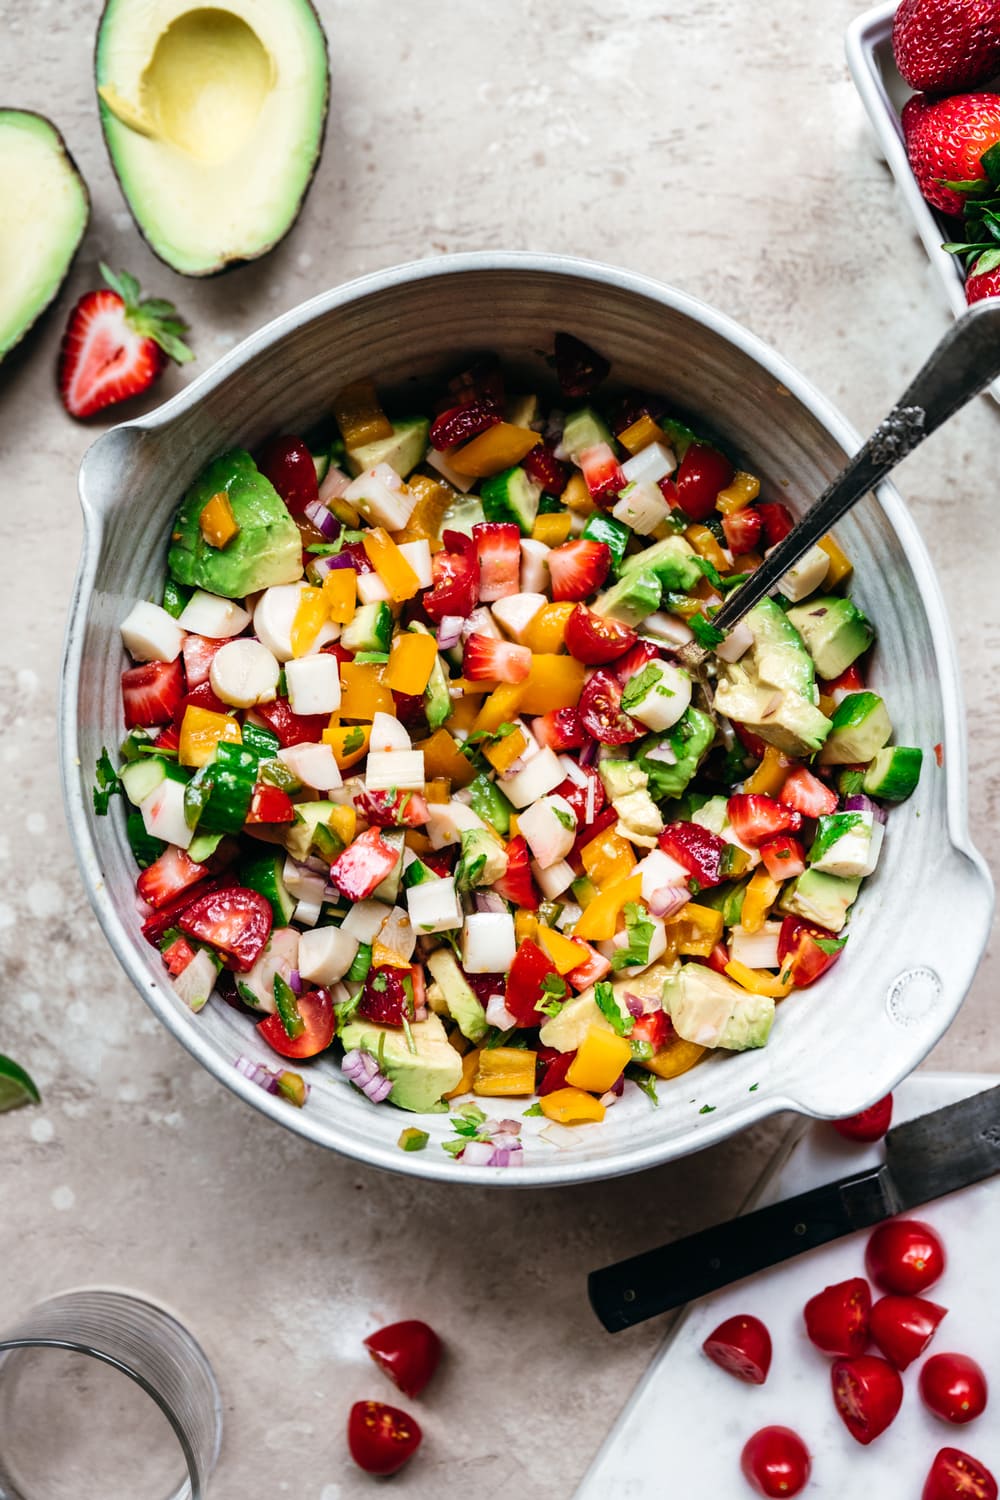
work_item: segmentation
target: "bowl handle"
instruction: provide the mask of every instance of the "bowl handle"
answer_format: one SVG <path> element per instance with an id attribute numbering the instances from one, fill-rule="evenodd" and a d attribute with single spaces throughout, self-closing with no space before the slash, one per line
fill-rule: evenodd
<path id="1" fill-rule="evenodd" d="M 108 515 L 119 497 L 130 492 L 128 477 L 137 468 L 140 451 L 153 440 L 153 434 L 139 425 L 123 424 L 108 430 L 89 447 L 80 466 L 78 484 L 80 499 L 86 516 L 99 519 Z"/>

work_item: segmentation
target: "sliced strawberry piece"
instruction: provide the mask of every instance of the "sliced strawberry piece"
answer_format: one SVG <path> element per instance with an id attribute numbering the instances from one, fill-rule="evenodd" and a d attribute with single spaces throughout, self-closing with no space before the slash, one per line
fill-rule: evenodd
<path id="1" fill-rule="evenodd" d="M 184 937 L 177 937 L 162 954 L 163 961 L 169 973 L 175 977 L 184 971 L 193 960 L 195 956 L 195 951 Z"/>
<path id="2" fill-rule="evenodd" d="M 292 515 L 302 516 L 307 507 L 318 499 L 318 484 L 315 463 L 307 444 L 299 437 L 292 435 L 277 435 L 268 441 L 257 458 L 257 467 L 270 481 Z"/>
<path id="3" fill-rule="evenodd" d="M 532 448 L 522 461 L 521 466 L 532 481 L 540 486 L 544 493 L 557 497 L 563 493 L 569 481 L 569 471 L 555 456 L 551 444 L 541 443 Z"/>
<path id="4" fill-rule="evenodd" d="M 533 735 L 540 744 L 559 752 L 581 747 L 586 743 L 587 737 L 578 712 L 572 708 L 562 708 L 534 717 L 531 726 Z"/>
<path id="5" fill-rule="evenodd" d="M 186 636 L 182 648 L 185 675 L 188 692 L 209 680 L 211 664 L 218 651 L 227 643 L 225 639 L 215 639 L 192 633 Z"/>
<path id="6" fill-rule="evenodd" d="M 662 1051 L 675 1034 L 671 1019 L 663 1010 L 636 1018 L 630 1036 L 630 1040 L 638 1040 L 647 1042 L 653 1047 L 654 1054 Z"/>
<path id="7" fill-rule="evenodd" d="M 581 992 L 605 977 L 611 970 L 611 962 L 603 954 L 581 939 L 575 939 L 587 952 L 587 958 L 564 976 L 574 990 Z"/>
<path id="8" fill-rule="evenodd" d="M 583 785 L 568 777 L 555 790 L 555 794 L 564 798 L 575 812 L 579 828 L 584 831 L 592 825 L 606 802 L 606 795 L 599 774 L 593 766 L 579 767 L 586 779 Z M 590 834 L 583 840 L 584 844 L 597 834 Z"/>
<path id="9" fill-rule="evenodd" d="M 181 914 L 178 924 L 184 932 L 212 946 L 223 955 L 229 965 L 242 972 L 249 971 L 263 950 L 272 929 L 272 909 L 268 900 L 257 892 L 241 886 L 235 885 L 200 897 Z"/>
<path id="10" fill-rule="evenodd" d="M 806 863 L 804 845 L 798 840 L 785 832 L 759 845 L 759 850 L 763 864 L 772 879 L 779 881 L 797 877 L 804 872 Z"/>
<path id="11" fill-rule="evenodd" d="M 528 647 L 509 642 L 501 641 L 474 632 L 466 641 L 463 656 L 462 668 L 464 676 L 471 681 L 493 681 L 514 684 L 524 681 L 528 676 L 531 666 L 532 653 Z"/>
<path id="12" fill-rule="evenodd" d="M 379 827 L 418 827 L 428 821 L 428 807 L 425 797 L 418 792 L 393 789 L 360 790 L 354 797 L 355 806 L 363 812 L 369 823 Z"/>
<path id="13" fill-rule="evenodd" d="M 448 382 L 448 388 L 459 404 L 480 403 L 490 409 L 500 411 L 504 406 L 505 394 L 503 374 L 497 357 L 490 355 L 479 360 Z"/>
<path id="14" fill-rule="evenodd" d="M 505 846 L 508 862 L 506 873 L 493 883 L 493 890 L 516 907 L 528 910 L 537 910 L 540 903 L 540 898 L 531 875 L 529 851 L 525 839 L 517 834 Z"/>
<path id="15" fill-rule="evenodd" d="M 548 554 L 546 560 L 551 576 L 553 601 L 582 601 L 598 590 L 608 575 L 611 561 L 610 548 L 604 543 L 578 537 L 553 548 Z"/>
<path id="16" fill-rule="evenodd" d="M 558 971 L 543 951 L 532 940 L 525 940 L 518 948 L 508 979 L 505 996 L 506 1007 L 519 1026 L 529 1027 L 543 1024 L 546 1016 L 536 1008 L 546 994 L 545 981 L 550 975 L 559 980 Z"/>
<path id="17" fill-rule="evenodd" d="M 537 1093 L 541 1097 L 554 1092 L 567 1086 L 567 1074 L 577 1054 L 575 1049 L 568 1052 L 558 1052 L 554 1048 L 538 1048 L 537 1055 L 538 1066 L 541 1070 L 541 1076 L 537 1084 Z"/>
<path id="18" fill-rule="evenodd" d="M 139 283 L 125 272 L 115 275 L 102 263 L 101 272 L 109 288 L 86 293 L 73 308 L 61 344 L 57 375 L 61 397 L 68 412 L 79 419 L 147 391 L 164 369 L 169 357 L 182 364 L 194 356 L 181 339 L 186 326 L 170 303 L 140 299 Z"/>
<path id="19" fill-rule="evenodd" d="M 278 737 L 282 748 L 288 748 L 300 743 L 319 743 L 330 721 L 330 715 L 298 715 L 292 712 L 287 698 L 280 697 L 269 702 L 255 705 L 254 712 L 258 714 Z"/>
<path id="20" fill-rule="evenodd" d="M 159 748 L 165 750 L 178 750 L 180 742 L 180 731 L 176 722 L 168 725 L 160 731 L 153 743 Z"/>
<path id="21" fill-rule="evenodd" d="M 584 450 L 580 455 L 579 462 L 589 493 L 593 499 L 599 503 L 610 501 L 612 497 L 617 496 L 627 483 L 614 453 L 609 444 L 602 442 Z"/>
<path id="22" fill-rule="evenodd" d="M 741 793 L 730 797 L 727 803 L 729 820 L 740 842 L 756 848 L 777 834 L 801 828 L 802 816 L 787 805 L 762 794 L 750 793 Z"/>
<path id="23" fill-rule="evenodd" d="M 838 799 L 834 791 L 820 780 L 804 766 L 797 766 L 790 772 L 778 794 L 778 799 L 781 804 L 808 818 L 816 818 L 836 811 Z"/>
<path id="24" fill-rule="evenodd" d="M 209 873 L 206 867 L 191 860 L 186 851 L 169 844 L 162 854 L 139 875 L 136 884 L 137 890 L 142 899 L 155 909 L 160 909 Z"/>
<path id="25" fill-rule="evenodd" d="M 371 827 L 361 834 L 334 860 L 330 870 L 330 879 L 350 901 L 360 901 L 368 898 L 379 884 L 392 872 L 397 860 L 397 851 L 383 839 L 378 827 Z"/>
<path id="26" fill-rule="evenodd" d="M 151 662 L 138 665 L 123 672 L 121 682 L 124 716 L 126 728 L 166 725 L 172 721 L 180 705 L 184 691 L 184 680 L 182 662 L 178 657 L 174 662 Z"/>
<path id="27" fill-rule="evenodd" d="M 405 1021 L 412 1022 L 415 1018 L 414 969 L 389 966 L 370 967 L 357 1011 L 367 1019 L 377 1024 L 401 1027 Z"/>
<path id="28" fill-rule="evenodd" d="M 436 417 L 430 428 L 429 439 L 431 447 L 438 451 L 446 450 L 479 434 L 500 422 L 501 416 L 495 407 L 487 405 L 480 401 L 473 400 L 464 404 L 449 408 Z"/>
<path id="29" fill-rule="evenodd" d="M 557 332 L 554 341 L 554 360 L 557 378 L 563 396 L 573 399 L 587 397 L 606 378 L 610 370 L 610 364 L 607 359 L 575 336 L 565 332 Z"/>
<path id="30" fill-rule="evenodd" d="M 190 705 L 216 713 L 229 714 L 231 710 L 230 706 L 221 701 L 213 691 L 210 682 L 204 681 L 182 698 L 174 718 L 174 725 L 179 729 L 182 723 L 185 711 Z"/>
<path id="31" fill-rule="evenodd" d="M 611 670 L 623 689 L 631 678 L 639 674 L 651 661 L 660 659 L 660 650 L 654 643 L 640 639 L 633 648 L 614 662 Z"/>
<path id="32" fill-rule="evenodd" d="M 438 624 L 447 615 L 467 617 L 475 607 L 478 598 L 479 566 L 475 543 L 470 536 L 446 529 L 442 535 L 443 551 L 435 553 L 432 559 L 433 587 L 422 595 L 422 603 L 429 619 Z"/>
<path id="33" fill-rule="evenodd" d="M 763 521 L 758 510 L 749 507 L 722 517 L 722 525 L 727 545 L 734 554 L 754 551 L 758 546 L 762 537 Z"/>
<path id="34" fill-rule="evenodd" d="M 659 836 L 658 842 L 661 849 L 686 869 L 703 888 L 719 885 L 724 878 L 723 862 L 727 846 L 726 842 L 710 830 L 692 822 L 678 822 L 667 826 Z"/>
<path id="35" fill-rule="evenodd" d="M 864 691 L 865 685 L 861 674 L 855 662 L 835 679 L 821 683 L 821 692 L 830 697 L 838 704 L 851 694 Z"/>
<path id="36" fill-rule="evenodd" d="M 478 594 L 480 601 L 491 602 L 520 592 L 521 540 L 520 528 L 514 523 L 484 522 L 472 526 L 479 566 L 479 583 Z"/>
<path id="37" fill-rule="evenodd" d="M 793 529 L 794 519 L 788 507 L 779 502 L 761 502 L 756 508 L 762 520 L 765 543 L 768 548 L 775 546 Z"/>
<path id="38" fill-rule="evenodd" d="M 206 879 L 184 891 L 160 908 L 151 913 L 142 923 L 142 933 L 148 942 L 157 947 L 167 930 L 176 925 L 181 914 L 204 897 L 214 892 L 220 892 L 235 887 L 236 881 L 230 876 L 214 876 Z"/>
<path id="39" fill-rule="evenodd" d="M 567 623 L 565 641 L 568 652 L 576 659 L 589 666 L 601 666 L 616 660 L 636 644 L 637 637 L 636 632 L 621 622 L 598 615 L 581 604 L 571 614 Z"/>
<path id="40" fill-rule="evenodd" d="M 280 788 L 260 781 L 255 786 L 246 820 L 247 826 L 264 824 L 273 825 L 291 823 L 295 817 L 295 806 L 286 792 Z"/>

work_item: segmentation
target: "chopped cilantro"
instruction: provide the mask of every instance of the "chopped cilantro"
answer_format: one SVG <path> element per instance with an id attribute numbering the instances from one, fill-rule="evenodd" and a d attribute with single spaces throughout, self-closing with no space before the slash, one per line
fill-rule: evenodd
<path id="1" fill-rule="evenodd" d="M 626 1066 L 625 1073 L 626 1078 L 636 1084 L 646 1095 L 654 1107 L 659 1107 L 656 1077 L 645 1069 L 631 1062 Z"/>
<path id="2" fill-rule="evenodd" d="M 709 621 L 703 613 L 699 612 L 691 617 L 688 622 L 698 643 L 709 650 L 722 643 L 725 638 L 725 633 Z"/>
<path id="3" fill-rule="evenodd" d="M 743 584 L 751 576 L 749 572 L 741 572 L 743 573 L 730 574 L 725 577 L 720 579 L 720 586 L 723 591 L 729 591 Z"/>
<path id="4" fill-rule="evenodd" d="M 756 1091 L 759 1087 L 759 1083 L 755 1083 L 751 1085 L 748 1091 L 752 1092 Z"/>
<path id="5" fill-rule="evenodd" d="M 359 749 L 364 745 L 365 739 L 364 732 L 359 728 L 355 726 L 350 729 L 344 739 L 343 754 L 349 754 Z"/>
<path id="6" fill-rule="evenodd" d="M 847 943 L 847 936 L 843 938 L 826 938 L 814 937 L 813 940 L 817 947 L 826 955 L 832 955 L 841 951 Z"/>
<path id="7" fill-rule="evenodd" d="M 93 789 L 93 802 L 95 814 L 102 816 L 108 814 L 111 796 L 123 794 L 122 783 L 106 748 L 102 747 L 102 751 L 96 765 L 97 784 Z"/>
<path id="8" fill-rule="evenodd" d="M 512 1027 L 506 1030 L 502 1030 L 498 1028 L 493 1029 L 483 1044 L 486 1050 L 492 1050 L 498 1047 L 505 1046 L 514 1036 L 517 1027 Z"/>
<path id="9" fill-rule="evenodd" d="M 633 1029 L 634 1021 L 631 1016 L 623 1016 L 615 999 L 611 984 L 606 981 L 600 981 L 594 987 L 594 998 L 600 1012 L 610 1024 L 617 1035 L 627 1037 Z"/>
<path id="10" fill-rule="evenodd" d="M 349 997 L 346 1001 L 335 1003 L 334 1008 L 337 1033 L 341 1032 L 353 1018 L 358 1008 L 363 992 L 363 988 L 358 988 L 354 995 Z"/>
<path id="11" fill-rule="evenodd" d="M 699 556 L 694 556 L 691 560 L 699 569 L 705 578 L 711 583 L 714 588 L 721 590 L 723 586 L 723 580 L 717 568 L 709 559 Z"/>
<path id="12" fill-rule="evenodd" d="M 635 966 L 646 966 L 649 962 L 649 950 L 655 927 L 645 907 L 639 902 L 625 903 L 624 912 L 628 940 L 626 946 L 617 950 L 612 960 L 612 970 L 617 971 L 623 968 Z"/>
<path id="13" fill-rule="evenodd" d="M 630 679 L 622 693 L 621 702 L 622 709 L 628 712 L 638 704 L 660 681 L 662 674 L 661 668 L 655 663 L 649 663 L 638 675 Z"/>
<path id="14" fill-rule="evenodd" d="M 575 832 L 577 826 L 577 822 L 572 813 L 566 812 L 560 808 L 550 804 L 553 814 L 562 827 L 569 832 Z"/>
<path id="15" fill-rule="evenodd" d="M 286 1035 L 293 1040 L 301 1036 L 305 1030 L 305 1023 L 300 1012 L 295 993 L 281 974 L 274 974 L 273 987 L 276 1009 Z"/>
<path id="16" fill-rule="evenodd" d="M 543 1115 L 543 1111 L 539 1101 L 536 1101 L 522 1112 L 522 1117 L 531 1117 Z"/>
<path id="17" fill-rule="evenodd" d="M 704 1115 L 715 1111 L 716 1107 L 705 1104 L 700 1107 L 699 1114 Z"/>

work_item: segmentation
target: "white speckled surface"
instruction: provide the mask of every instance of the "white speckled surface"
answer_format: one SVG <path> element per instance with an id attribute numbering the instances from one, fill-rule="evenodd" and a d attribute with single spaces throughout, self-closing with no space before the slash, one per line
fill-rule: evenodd
<path id="1" fill-rule="evenodd" d="M 774 1133 L 764 1129 L 673 1169 L 546 1197 L 418 1187 L 354 1167 L 273 1129 L 210 1080 L 157 1027 L 107 954 L 77 880 L 58 802 L 53 726 L 63 614 L 77 554 L 76 468 L 91 435 L 63 415 L 53 389 L 53 361 L 70 297 L 94 283 L 98 258 L 136 271 L 150 292 L 173 296 L 192 320 L 202 364 L 267 318 L 329 284 L 378 266 L 447 250 L 502 246 L 564 250 L 633 266 L 709 299 L 773 342 L 865 427 L 879 416 L 946 324 L 921 249 L 910 234 L 847 77 L 841 43 L 852 2 L 678 0 L 669 10 L 645 0 L 433 4 L 426 0 L 320 4 L 331 40 L 333 99 L 326 152 L 299 226 L 271 258 L 211 283 L 184 282 L 142 248 L 108 168 L 94 108 L 89 68 L 98 5 L 0 1 L 0 101 L 52 114 L 92 188 L 94 220 L 60 308 L 0 370 L 0 627 L 7 810 L 0 836 L 7 877 L 0 888 L 1 1048 L 28 1063 L 45 1092 L 44 1106 L 0 1119 L 0 1201 L 4 1202 L 0 1324 L 39 1295 L 80 1282 L 126 1284 L 175 1305 L 205 1342 L 225 1391 L 228 1425 L 212 1500 L 285 1493 L 297 1500 L 352 1500 L 371 1491 L 345 1458 L 344 1414 L 356 1396 L 392 1396 L 359 1347 L 363 1333 L 396 1316 L 426 1315 L 451 1345 L 449 1364 L 415 1411 L 426 1428 L 425 1450 L 396 1486 L 410 1496 L 567 1497 L 657 1342 L 655 1326 L 612 1340 L 599 1331 L 584 1300 L 587 1269 L 734 1210 Z M 1000 706 L 990 675 L 998 644 L 992 479 L 998 415 L 984 399 L 906 464 L 899 479 L 937 558 L 966 668 L 971 735 L 973 837 L 995 857 Z M 991 1010 L 996 963 L 988 956 L 963 1014 L 933 1057 L 938 1066 L 1000 1070 L 1000 1033 Z"/>

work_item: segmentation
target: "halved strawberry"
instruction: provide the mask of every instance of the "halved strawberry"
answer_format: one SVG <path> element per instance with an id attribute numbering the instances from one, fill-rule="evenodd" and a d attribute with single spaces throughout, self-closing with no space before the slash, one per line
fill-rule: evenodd
<path id="1" fill-rule="evenodd" d="M 167 930 L 176 925 L 180 916 L 210 893 L 218 893 L 235 887 L 236 883 L 233 877 L 228 875 L 219 875 L 206 878 L 178 895 L 146 917 L 142 924 L 142 934 L 150 944 L 157 947 Z"/>
<path id="2" fill-rule="evenodd" d="M 799 877 L 805 870 L 805 849 L 799 840 L 786 833 L 781 833 L 759 845 L 761 859 L 769 875 L 776 881 Z"/>
<path id="3" fill-rule="evenodd" d="M 597 501 L 605 501 L 618 494 L 627 484 L 615 455 L 609 444 L 602 442 L 584 450 L 580 455 L 579 462 L 590 496 Z"/>
<path id="4" fill-rule="evenodd" d="M 383 839 L 379 828 L 371 827 L 357 837 L 331 864 L 330 879 L 351 902 L 368 899 L 379 884 L 389 875 L 395 866 L 398 857 L 396 849 Z"/>
<path id="5" fill-rule="evenodd" d="M 142 899 L 155 909 L 160 909 L 182 892 L 209 873 L 206 867 L 193 861 L 183 849 L 169 844 L 162 854 L 139 875 L 136 884 L 137 890 Z"/>
<path id="6" fill-rule="evenodd" d="M 223 639 L 214 639 L 192 633 L 186 636 L 182 647 L 185 675 L 189 691 L 208 681 L 212 662 L 217 653 L 227 642 Z"/>
<path id="7" fill-rule="evenodd" d="M 660 650 L 652 641 L 640 640 L 626 654 L 615 661 L 610 669 L 622 687 L 625 687 L 632 677 L 636 676 L 652 661 L 660 658 Z"/>
<path id="8" fill-rule="evenodd" d="M 838 804 L 837 794 L 803 766 L 797 766 L 790 772 L 778 794 L 778 802 L 809 818 L 816 818 L 835 811 Z"/>
<path id="9" fill-rule="evenodd" d="M 183 932 L 213 946 L 224 956 L 227 966 L 245 972 L 251 969 L 267 943 L 273 923 L 272 908 L 268 900 L 254 890 L 236 885 L 202 896 L 184 910 L 177 922 Z"/>
<path id="10" fill-rule="evenodd" d="M 428 806 L 423 794 L 413 791 L 402 791 L 394 789 L 361 790 L 354 797 L 355 805 L 373 825 L 380 827 L 416 827 L 426 823 L 428 816 Z"/>
<path id="11" fill-rule="evenodd" d="M 763 521 L 758 509 L 748 508 L 723 516 L 721 522 L 728 547 L 735 554 L 754 551 L 759 544 L 762 533 Z"/>
<path id="12" fill-rule="evenodd" d="M 517 835 L 504 846 L 508 861 L 506 873 L 493 882 L 493 890 L 516 907 L 528 910 L 538 910 L 540 899 L 530 872 L 530 858 L 526 841 L 523 836 Z"/>
<path id="13" fill-rule="evenodd" d="M 740 793 L 729 798 L 727 806 L 730 823 L 741 843 L 755 848 L 780 833 L 799 830 L 802 820 L 801 815 L 785 803 L 776 801 L 768 796 L 756 793 Z"/>
<path id="14" fill-rule="evenodd" d="M 583 538 L 577 538 L 552 549 L 548 554 L 546 560 L 551 576 L 553 601 L 582 601 L 598 590 L 608 575 L 612 555 L 607 544 Z"/>
<path id="15" fill-rule="evenodd" d="M 473 525 L 473 532 L 479 564 L 479 600 L 485 602 L 491 602 L 520 592 L 521 536 L 519 527 L 514 523 L 484 522 Z"/>
<path id="16" fill-rule="evenodd" d="M 180 706 L 184 691 L 184 679 L 182 663 L 179 657 L 172 662 L 152 662 L 140 664 L 123 672 L 121 682 L 125 725 L 127 729 L 169 724 L 174 718 Z"/>
<path id="17" fill-rule="evenodd" d="M 570 708 L 562 708 L 537 716 L 532 720 L 531 729 L 536 740 L 542 745 L 559 752 L 584 746 L 587 737 L 577 710 Z"/>
<path id="18" fill-rule="evenodd" d="M 514 684 L 524 681 L 528 676 L 531 665 L 532 654 L 529 647 L 499 640 L 474 632 L 465 643 L 462 666 L 464 676 L 471 681 L 493 681 Z"/>
<path id="19" fill-rule="evenodd" d="M 376 1024 L 401 1027 L 404 1021 L 411 1021 L 415 1019 L 414 968 L 399 968 L 392 966 L 370 967 L 358 1009 L 358 1013 Z"/>
<path id="20" fill-rule="evenodd" d="M 429 433 L 429 441 L 432 448 L 443 451 L 477 435 L 500 422 L 502 415 L 494 408 L 474 399 L 465 403 L 448 409 L 439 414 L 431 425 Z"/>
<path id="21" fill-rule="evenodd" d="M 530 478 L 541 487 L 544 493 L 557 497 L 563 493 L 569 481 L 569 471 L 555 456 L 552 446 L 543 442 L 531 449 L 521 462 L 521 466 Z"/>
<path id="22" fill-rule="evenodd" d="M 102 262 L 100 270 L 108 288 L 86 293 L 72 310 L 62 342 L 58 365 L 58 383 L 63 403 L 70 414 L 78 418 L 88 417 L 104 408 L 145 392 L 156 380 L 170 358 L 181 364 L 195 357 L 181 339 L 187 326 L 172 304 L 161 299 L 141 299 L 138 281 L 125 272 L 115 275 Z"/>

